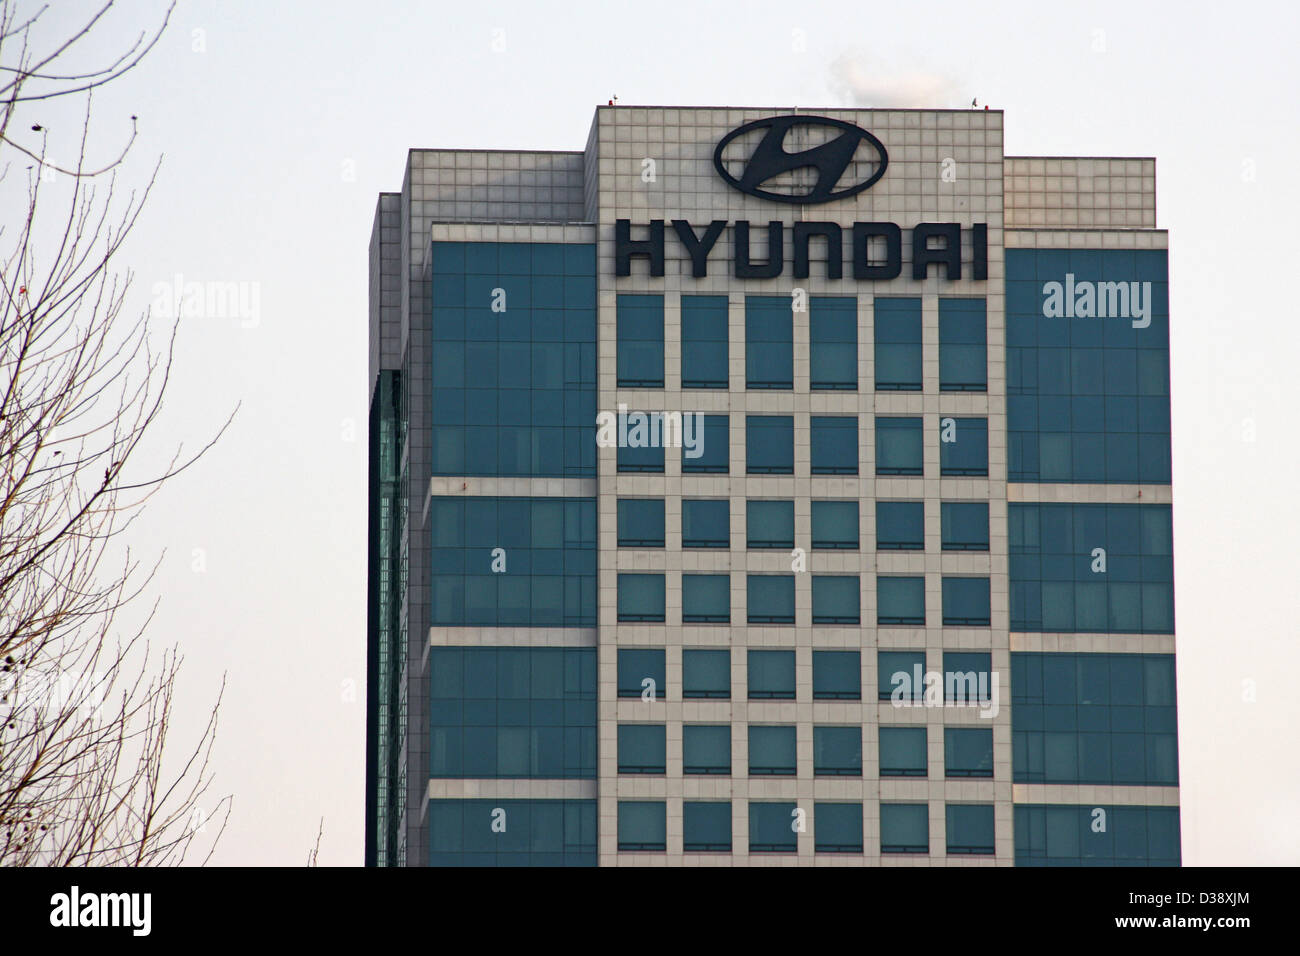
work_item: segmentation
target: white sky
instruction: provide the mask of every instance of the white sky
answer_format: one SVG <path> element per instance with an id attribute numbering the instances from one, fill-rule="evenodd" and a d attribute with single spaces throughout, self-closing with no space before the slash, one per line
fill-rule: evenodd
<path id="1" fill-rule="evenodd" d="M 1061 4 L 659 3 L 228 2 L 185 0 L 156 51 L 136 71 L 95 97 L 99 155 L 115 154 L 137 113 L 141 132 L 122 181 L 140 186 L 157 155 L 165 154 L 158 185 L 122 264 L 134 269 L 133 312 L 149 305 L 156 282 L 247 282 L 260 307 L 256 323 L 234 316 L 185 319 L 167 414 L 154 437 L 158 453 L 200 444 L 241 401 L 234 429 L 201 466 L 172 483 L 138 525 L 132 544 L 147 557 L 167 549 L 153 593 L 163 600 L 151 632 L 157 644 L 179 641 L 186 656 L 176 740 L 192 738 L 224 670 L 230 676 L 216 756 L 217 790 L 235 794 L 234 816 L 214 860 L 226 864 L 302 864 L 324 816 L 321 865 L 360 863 L 363 831 L 367 335 L 367 246 L 377 191 L 398 189 L 408 147 L 583 148 L 595 106 L 617 94 L 621 104 L 961 107 L 978 100 L 1005 110 L 1007 154 L 1157 156 L 1158 224 L 1170 230 L 1174 485 L 1183 848 L 1185 864 L 1300 863 L 1300 765 L 1289 732 L 1300 726 L 1300 704 L 1289 682 L 1300 664 L 1294 555 L 1299 457 L 1294 433 L 1296 306 L 1282 291 L 1296 274 L 1298 19 L 1293 3 Z M 131 0 L 83 47 L 84 63 L 101 66 L 166 9 L 163 0 Z M 32 121 L 50 126 L 52 153 L 72 147 L 76 110 L 38 104 L 20 115 L 20 143 Z M 49 32 L 81 22 L 98 2 L 59 0 L 45 15 Z M 1254 681 L 1255 702 L 1243 700 L 1243 681 Z"/>

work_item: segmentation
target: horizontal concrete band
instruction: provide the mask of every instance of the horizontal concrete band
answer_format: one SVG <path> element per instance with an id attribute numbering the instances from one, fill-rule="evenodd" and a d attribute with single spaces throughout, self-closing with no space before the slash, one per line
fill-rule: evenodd
<path id="1" fill-rule="evenodd" d="M 1179 788 L 1175 786 L 1112 786 L 1033 784 L 1012 784 L 1013 804 L 1049 804 L 1095 806 L 1138 806 L 1179 807 Z"/>
<path id="2" fill-rule="evenodd" d="M 428 799 L 572 799 L 595 800 L 597 796 L 597 780 L 590 779 L 430 779 L 428 789 Z"/>

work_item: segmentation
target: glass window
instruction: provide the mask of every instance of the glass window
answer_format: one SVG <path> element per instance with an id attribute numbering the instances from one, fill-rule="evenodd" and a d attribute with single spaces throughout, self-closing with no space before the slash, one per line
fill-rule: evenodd
<path id="1" fill-rule="evenodd" d="M 940 421 L 940 476 L 988 476 L 988 449 L 987 420 L 983 418 L 964 418 L 942 417 Z"/>
<path id="2" fill-rule="evenodd" d="M 728 385 L 728 301 L 725 295 L 703 296 L 682 295 L 681 300 L 681 321 L 682 357 L 681 377 L 683 389 L 706 388 L 726 389 Z"/>
<path id="3" fill-rule="evenodd" d="M 664 801 L 618 801 L 618 851 L 662 852 L 666 850 L 666 806 Z"/>
<path id="4" fill-rule="evenodd" d="M 939 298 L 939 371 L 941 391 L 987 391 L 986 305 L 984 299 L 951 299 Z"/>
<path id="5" fill-rule="evenodd" d="M 970 728 L 944 727 L 945 760 L 945 775 L 950 778 L 973 777 L 993 777 L 993 741 L 991 728 Z"/>
<path id="6" fill-rule="evenodd" d="M 879 626 L 912 626 L 925 624 L 925 598 L 923 577 L 900 577 L 879 575 L 877 579 L 877 622 Z"/>
<path id="7" fill-rule="evenodd" d="M 812 297 L 809 319 L 810 357 L 810 386 L 812 390 L 840 390 L 855 391 L 857 387 L 857 303 L 855 298 Z"/>
<path id="8" fill-rule="evenodd" d="M 682 697 L 690 698 L 730 699 L 731 684 L 730 651 L 726 649 L 687 649 L 682 651 L 683 671 Z"/>
<path id="9" fill-rule="evenodd" d="M 726 574 L 682 574 L 682 623 L 730 623 L 730 576 Z"/>
<path id="10" fill-rule="evenodd" d="M 813 730 L 814 776 L 862 776 L 862 726 L 815 726 Z"/>
<path id="11" fill-rule="evenodd" d="M 880 807 L 881 821 L 881 852 L 888 854 L 899 853 L 924 854 L 929 852 L 929 835 L 928 808 L 926 804 L 892 804 L 882 803 Z"/>
<path id="12" fill-rule="evenodd" d="M 663 499 L 649 499 L 619 498 L 617 502 L 617 531 L 619 547 L 665 547 L 665 505 Z"/>
<path id="13" fill-rule="evenodd" d="M 700 445 L 695 449 L 696 457 L 691 457 L 690 450 L 683 445 L 681 467 L 682 473 L 711 473 L 726 474 L 729 469 L 729 415 L 702 415 L 703 423 L 702 434 L 696 438 Z"/>
<path id="14" fill-rule="evenodd" d="M 793 777 L 796 773 L 796 728 L 792 726 L 771 726 L 750 724 L 749 729 L 749 775 L 754 776 L 777 775 Z"/>
<path id="15" fill-rule="evenodd" d="M 924 504 L 919 501 L 876 501 L 877 550 L 924 550 Z"/>
<path id="16" fill-rule="evenodd" d="M 879 776 L 899 776 L 926 777 L 928 773 L 927 738 L 926 727 L 879 727 Z"/>
<path id="17" fill-rule="evenodd" d="M 620 648 L 617 653 L 617 676 L 618 682 L 617 693 L 620 698 L 640 698 L 646 690 L 652 690 L 655 699 L 664 699 L 666 695 L 665 649 L 642 649 Z M 653 683 L 647 684 L 647 680 Z"/>
<path id="18" fill-rule="evenodd" d="M 618 620 L 625 622 L 663 622 L 665 618 L 665 580 L 662 574 L 618 573 L 617 614 Z"/>
<path id="19" fill-rule="evenodd" d="M 746 448 L 747 474 L 793 474 L 793 416 L 766 416 L 748 415 L 746 419 Z"/>
<path id="20" fill-rule="evenodd" d="M 749 848 L 751 853 L 797 853 L 797 832 L 794 828 L 797 818 L 797 808 L 793 802 L 767 802 L 749 801 Z"/>
<path id="21" fill-rule="evenodd" d="M 664 383 L 664 330 L 663 297 L 659 295 L 633 295 L 619 294 L 617 298 L 617 383 L 619 387 L 639 387 L 662 388 Z"/>
<path id="22" fill-rule="evenodd" d="M 794 545 L 794 501 L 778 501 L 749 499 L 746 506 L 747 544 L 748 549 L 792 549 Z"/>
<path id="23" fill-rule="evenodd" d="M 1095 806 L 1065 805 L 1050 806 L 1017 804 L 1014 808 L 1015 866 L 1100 866 L 1119 865 L 1180 866 L 1179 808 L 1175 807 L 1106 806 L 1108 825 L 1104 832 L 1093 829 Z"/>
<path id="24" fill-rule="evenodd" d="M 921 298 L 888 298 L 876 297 L 874 305 L 875 385 L 876 390 L 922 390 L 922 357 Z"/>
<path id="25" fill-rule="evenodd" d="M 619 473 L 664 473 L 664 448 L 662 440 L 662 419 L 660 413 L 633 413 L 618 417 L 619 443 L 616 452 L 616 468 Z M 659 433 L 660 439 L 655 441 L 655 432 Z M 626 444 L 622 439 L 626 432 Z"/>
<path id="26" fill-rule="evenodd" d="M 878 671 L 878 700 L 890 700 L 896 689 L 902 692 L 900 699 L 922 700 L 924 690 L 925 656 L 924 650 L 890 651 L 880 650 L 877 655 Z"/>
<path id="27" fill-rule="evenodd" d="M 810 421 L 810 438 L 811 474 L 858 475 L 857 416 L 811 416 Z"/>
<path id="28" fill-rule="evenodd" d="M 682 499 L 682 548 L 728 548 L 730 544 L 729 523 L 729 501 L 725 499 Z"/>
<path id="29" fill-rule="evenodd" d="M 748 696 L 752 699 L 795 699 L 795 652 L 791 650 L 749 650 L 747 659 L 748 665 Z"/>
<path id="30" fill-rule="evenodd" d="M 746 321 L 745 355 L 746 359 L 746 388 L 751 389 L 793 389 L 793 319 L 791 301 L 788 297 L 747 296 L 745 301 Z"/>
<path id="31" fill-rule="evenodd" d="M 919 476 L 923 474 L 922 433 L 922 419 L 913 417 L 901 418 L 887 418 L 877 417 L 875 421 L 876 437 L 876 475 Z"/>
<path id="32" fill-rule="evenodd" d="M 994 809 L 993 805 L 947 804 L 946 812 L 947 853 L 951 855 L 991 855 L 995 853 L 994 829 Z"/>
<path id="33" fill-rule="evenodd" d="M 850 624 L 855 625 L 860 623 L 860 578 L 856 575 L 814 575 L 812 581 L 813 624 Z"/>
<path id="34" fill-rule="evenodd" d="M 859 546 L 859 504 L 856 500 L 815 500 L 811 502 L 812 532 L 812 549 L 817 550 L 857 550 Z"/>
<path id="35" fill-rule="evenodd" d="M 988 502 L 941 502 L 941 529 L 943 550 L 969 551 L 989 551 L 989 523 Z"/>
<path id="36" fill-rule="evenodd" d="M 731 775 L 731 730 L 729 725 L 705 725 L 683 724 L 683 773 L 694 775 Z"/>
<path id="37" fill-rule="evenodd" d="M 942 578 L 943 622 L 944 626 L 988 626 L 991 620 L 990 599 L 990 583 L 988 578 L 966 577 L 946 577 Z"/>
<path id="38" fill-rule="evenodd" d="M 795 624 L 795 592 L 793 575 L 758 574 L 747 574 L 747 621 L 751 624 Z"/>
<path id="39" fill-rule="evenodd" d="M 617 761 L 619 774 L 665 774 L 666 768 L 665 725 L 618 724 L 618 739 Z"/>
<path id="40" fill-rule="evenodd" d="M 705 802 L 683 801 L 684 852 L 717 853 L 729 853 L 732 849 L 732 811 L 730 802 Z"/>
<path id="41" fill-rule="evenodd" d="M 966 652 L 946 651 L 943 655 L 945 701 L 963 703 L 985 702 L 989 700 L 992 677 L 991 656 L 988 652 Z"/>
<path id="42" fill-rule="evenodd" d="M 861 668 L 860 651 L 830 651 L 814 650 L 812 654 L 813 666 L 813 699 L 828 699 L 861 700 Z"/>
<path id="43" fill-rule="evenodd" d="M 837 803 L 815 802 L 814 808 L 815 853 L 863 853 L 863 809 L 861 803 Z"/>

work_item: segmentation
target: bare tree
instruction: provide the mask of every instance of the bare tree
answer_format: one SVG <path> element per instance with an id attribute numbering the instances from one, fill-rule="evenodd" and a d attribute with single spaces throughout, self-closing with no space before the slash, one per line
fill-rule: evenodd
<path id="1" fill-rule="evenodd" d="M 25 204 L 26 216 L 0 219 L 0 619 L 0 865 L 168 865 L 181 863 L 195 844 L 214 846 L 228 819 L 231 798 L 214 798 L 209 761 L 215 739 L 220 693 L 198 742 L 177 754 L 168 744 L 180 657 L 174 647 L 153 655 L 145 633 L 154 612 L 149 608 L 142 625 L 120 634 L 117 613 L 147 590 L 161 558 L 144 568 L 122 537 L 161 484 L 201 458 L 216 438 L 190 456 L 178 447 L 168 466 L 146 475 L 131 465 L 159 411 L 171 371 L 175 326 L 159 348 L 150 338 L 150 315 L 130 318 L 123 309 L 132 274 L 118 270 L 116 258 L 154 183 L 121 199 L 116 190 L 118 172 L 135 136 L 135 116 L 124 146 L 97 160 L 89 155 L 93 91 L 132 70 L 158 41 L 172 10 L 114 61 L 91 69 L 79 64 L 77 45 L 103 26 L 111 1 L 52 45 L 38 42 L 46 7 L 21 16 L 11 0 L 0 0 L 0 186 Z M 38 119 L 51 100 L 84 99 L 85 108 L 74 158 L 57 163 L 47 155 L 48 131 Z"/>

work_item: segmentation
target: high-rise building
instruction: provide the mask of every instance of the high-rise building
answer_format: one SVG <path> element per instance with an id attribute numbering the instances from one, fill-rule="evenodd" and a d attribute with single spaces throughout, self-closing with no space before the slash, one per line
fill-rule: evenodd
<path id="1" fill-rule="evenodd" d="M 370 249 L 370 521 L 367 863 L 379 865 L 978 865 L 1175 864 L 1180 861 L 1174 649 L 1166 232 L 1156 226 L 1154 159 L 1006 157 L 1002 111 L 598 107 L 583 151 L 411 150 L 400 192 L 380 194 Z"/>

